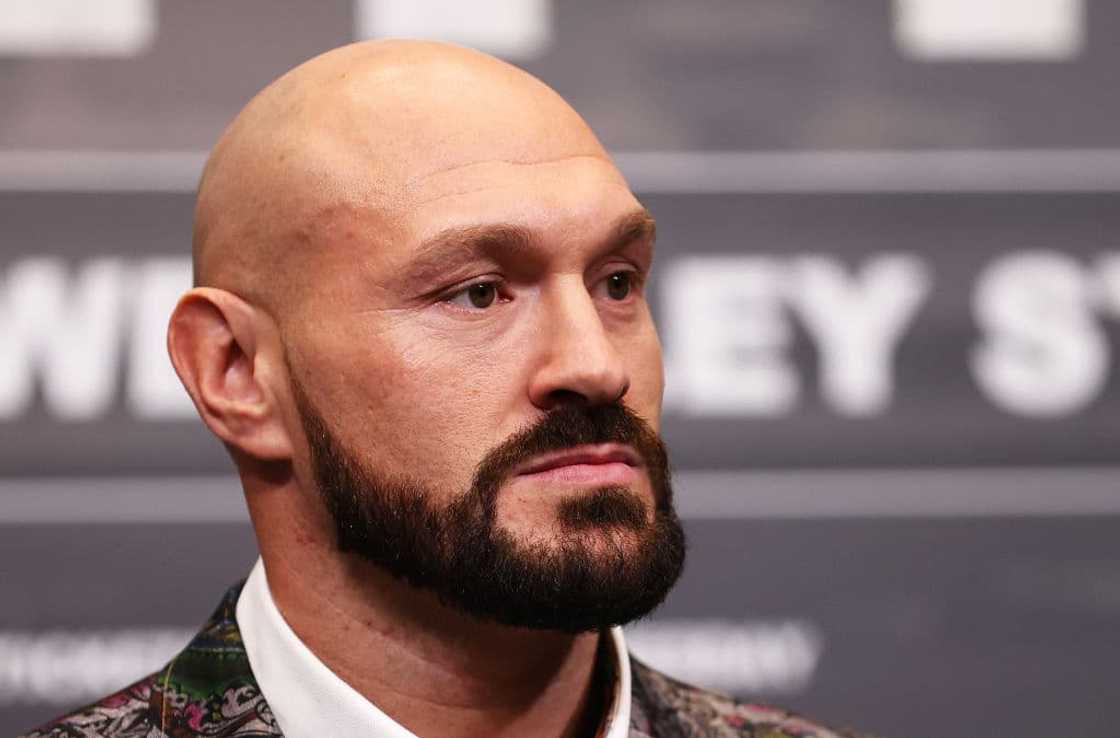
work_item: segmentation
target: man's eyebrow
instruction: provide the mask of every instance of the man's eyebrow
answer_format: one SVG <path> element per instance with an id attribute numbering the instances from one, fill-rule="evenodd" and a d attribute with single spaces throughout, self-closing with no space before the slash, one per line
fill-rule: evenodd
<path id="1" fill-rule="evenodd" d="M 656 238 L 656 222 L 648 210 L 642 208 L 621 217 L 616 223 L 614 230 L 614 235 L 608 245 L 608 250 L 614 250 L 638 241 L 647 241 L 652 245 Z"/>
<path id="2" fill-rule="evenodd" d="M 471 257 L 482 255 L 491 255 L 528 250 L 535 239 L 532 233 L 526 228 L 512 224 L 501 223 L 449 228 L 423 242 L 418 249 L 417 261 L 448 256 L 450 251 L 460 251 Z"/>
<path id="3" fill-rule="evenodd" d="M 450 228 L 442 231 L 422 243 L 405 268 L 403 277 L 410 282 L 422 283 L 480 258 L 498 259 L 523 253 L 528 253 L 534 241 L 534 235 L 527 229 L 518 225 L 502 223 Z"/>
<path id="4" fill-rule="evenodd" d="M 518 257 L 531 258 L 533 247 L 539 239 L 532 231 L 520 225 L 504 223 L 449 228 L 422 242 L 401 276 L 409 282 L 424 283 L 480 258 L 499 260 Z M 645 241 L 652 244 L 656 234 L 655 220 L 645 208 L 624 215 L 615 222 L 606 243 L 599 249 L 604 253 L 616 251 L 636 242 Z"/>

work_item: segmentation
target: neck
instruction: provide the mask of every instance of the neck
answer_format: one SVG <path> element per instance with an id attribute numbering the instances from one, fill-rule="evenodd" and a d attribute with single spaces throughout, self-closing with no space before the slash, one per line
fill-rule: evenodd
<path id="1" fill-rule="evenodd" d="M 572 738 L 594 735 L 605 709 L 604 686 L 596 677 L 598 634 L 576 635 L 503 626 L 478 620 L 443 606 L 433 594 L 402 583 L 367 561 L 338 553 L 326 538 L 304 529 L 273 548 L 262 538 L 261 547 L 273 600 L 294 632 L 325 665 L 394 720 L 417 735 L 466 736 L 538 736 Z"/>

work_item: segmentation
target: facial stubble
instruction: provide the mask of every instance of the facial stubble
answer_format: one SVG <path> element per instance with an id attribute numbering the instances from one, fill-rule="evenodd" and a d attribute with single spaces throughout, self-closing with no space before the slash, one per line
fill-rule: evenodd
<path id="1" fill-rule="evenodd" d="M 626 623 L 647 614 L 663 601 L 683 569 L 685 550 L 684 532 L 673 509 L 667 451 L 646 422 L 620 403 L 598 406 L 566 404 L 492 449 L 477 466 L 470 488 L 441 506 L 436 492 L 414 475 L 378 473 L 341 443 L 295 380 L 293 389 L 309 445 L 311 464 L 320 495 L 334 523 L 338 550 L 365 558 L 407 584 L 434 592 L 443 604 L 482 619 L 506 625 L 578 633 Z M 547 540 L 521 541 L 495 521 L 498 498 L 515 467 L 535 456 L 580 445 L 623 442 L 639 453 L 653 493 L 652 507 L 628 486 L 605 486 L 576 492 L 557 503 L 555 532 Z"/>

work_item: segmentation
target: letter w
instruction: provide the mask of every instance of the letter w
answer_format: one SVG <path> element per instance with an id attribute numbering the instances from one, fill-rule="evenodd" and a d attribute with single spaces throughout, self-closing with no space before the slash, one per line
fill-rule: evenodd
<path id="1" fill-rule="evenodd" d="M 125 267 L 120 259 L 99 259 L 87 261 L 71 279 L 64 259 L 40 257 L 17 261 L 9 268 L 6 280 L 0 281 L 0 419 L 14 418 L 29 409 L 34 393 L 36 371 L 40 373 L 43 398 L 47 412 L 66 421 L 92 419 L 110 408 L 117 382 L 123 317 Z"/>

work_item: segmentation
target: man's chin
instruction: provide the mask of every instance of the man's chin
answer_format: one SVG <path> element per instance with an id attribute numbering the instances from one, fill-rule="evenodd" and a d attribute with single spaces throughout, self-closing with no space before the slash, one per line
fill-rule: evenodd
<path id="1" fill-rule="evenodd" d="M 509 556 L 499 570 L 518 574 L 516 591 L 507 592 L 502 605 L 495 602 L 490 614 L 506 624 L 574 632 L 593 630 L 629 622 L 645 615 L 659 605 L 679 576 L 684 558 L 684 537 L 675 516 L 668 510 L 654 516 L 652 521 L 639 527 L 611 524 L 581 525 L 577 530 L 560 524 L 550 535 L 537 534 L 528 545 L 506 538 L 513 545 L 506 552 Z"/>
<path id="2" fill-rule="evenodd" d="M 613 560 L 619 557 L 631 559 L 640 553 L 647 538 L 654 536 L 652 521 L 640 530 L 629 526 L 607 525 L 584 525 L 574 528 L 554 520 L 531 528 L 520 526 L 513 528 L 499 527 L 508 535 L 508 539 L 527 560 L 546 556 L 555 557 L 571 556 L 576 552 L 587 556 L 589 561 L 595 562 Z"/>

